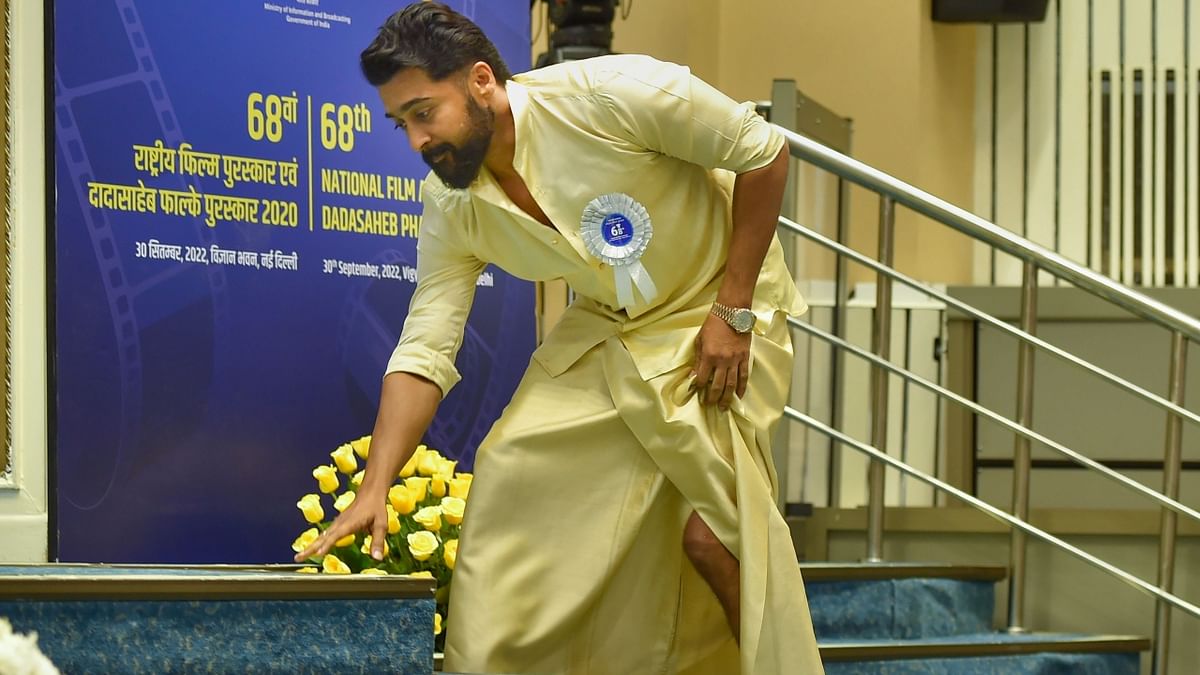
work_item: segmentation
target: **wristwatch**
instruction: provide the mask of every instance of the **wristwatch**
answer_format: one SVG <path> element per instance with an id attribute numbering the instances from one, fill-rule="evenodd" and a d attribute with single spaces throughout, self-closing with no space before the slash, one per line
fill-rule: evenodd
<path id="1" fill-rule="evenodd" d="M 724 321 L 737 333 L 742 334 L 750 332 L 753 328 L 757 318 L 749 308 L 733 308 L 714 302 L 711 309 L 711 313 Z"/>

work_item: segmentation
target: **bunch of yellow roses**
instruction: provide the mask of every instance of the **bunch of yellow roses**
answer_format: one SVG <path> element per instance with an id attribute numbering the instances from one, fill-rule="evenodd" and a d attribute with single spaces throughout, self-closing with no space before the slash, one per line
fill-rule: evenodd
<path id="1" fill-rule="evenodd" d="M 455 472 L 457 462 L 444 457 L 437 451 L 420 445 L 400 472 L 396 483 L 388 491 L 386 508 L 388 523 L 383 559 L 378 561 L 371 557 L 372 536 L 368 534 L 347 535 L 335 543 L 334 549 L 321 558 L 312 559 L 324 573 L 377 575 L 398 574 L 436 579 L 437 587 L 436 599 L 439 610 L 435 617 L 435 634 L 441 633 L 441 621 L 448 599 L 451 577 L 456 561 L 459 534 L 473 474 Z M 296 504 L 311 526 L 292 543 L 293 550 L 299 552 L 313 542 L 333 521 L 327 520 L 322 494 L 332 498 L 332 507 L 340 513 L 353 503 L 365 472 L 359 469 L 359 461 L 369 458 L 371 436 L 365 436 L 340 446 L 331 453 L 332 464 L 317 466 L 312 472 L 320 493 L 305 494 Z M 318 572 L 318 567 L 304 567 L 301 572 Z"/>

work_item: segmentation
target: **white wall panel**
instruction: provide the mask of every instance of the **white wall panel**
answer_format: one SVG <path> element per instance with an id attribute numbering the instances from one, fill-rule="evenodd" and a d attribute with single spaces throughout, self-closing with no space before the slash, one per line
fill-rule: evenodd
<path id="1" fill-rule="evenodd" d="M 1059 135 L 1058 250 L 1065 256 L 1081 264 L 1088 264 L 1088 182 L 1089 160 L 1088 115 L 1089 111 L 1088 34 L 1080 26 L 1086 27 L 1088 18 L 1087 3 L 1074 1 L 1063 3 L 1054 2 L 1049 11 L 1056 12 L 1058 21 L 1057 27 L 1059 62 Z"/>
<path id="2" fill-rule="evenodd" d="M 1024 151 L 1026 157 L 1024 182 L 1026 186 L 1024 197 L 1026 236 L 1036 243 L 1051 249 L 1056 247 L 1056 232 L 1055 193 L 1057 186 L 1055 167 L 1058 144 L 1056 129 L 1056 23 L 1054 13 L 1048 11 L 1046 21 L 1028 25 L 1028 76 L 1024 106 L 1027 130 Z M 1043 273 L 1039 283 L 1053 284 L 1053 276 Z"/>
<path id="3" fill-rule="evenodd" d="M 1024 217 L 1025 155 L 1024 111 L 1025 93 L 1025 26 L 1017 24 L 1004 24 L 997 28 L 997 49 L 995 122 L 997 138 L 994 166 L 996 191 L 995 223 L 1024 236 L 1026 232 Z M 1019 285 L 1021 278 L 1021 261 L 1005 254 L 998 254 L 995 259 L 994 284 L 1010 286 Z"/>
<path id="4" fill-rule="evenodd" d="M 994 220 L 992 196 L 993 162 L 993 67 L 994 61 L 992 56 L 994 28 L 990 26 L 983 26 L 977 29 L 976 42 L 975 142 L 974 205 L 973 212 L 989 220 Z M 992 248 L 978 242 L 974 247 L 974 282 L 979 285 L 991 284 L 992 262 Z"/>
<path id="5" fill-rule="evenodd" d="M 1200 208 L 1197 146 L 1200 136 L 1200 38 L 1200 19 L 1193 10 L 1193 0 L 1052 0 L 1044 22 L 980 28 L 976 92 L 976 212 L 1017 233 L 1131 286 L 1200 286 Z M 998 260 L 993 267 L 990 251 L 975 254 L 985 268 L 975 271 L 978 282 L 1011 285 L 1019 282 L 1019 262 Z M 1056 283 L 1042 275 L 1039 284 Z"/>

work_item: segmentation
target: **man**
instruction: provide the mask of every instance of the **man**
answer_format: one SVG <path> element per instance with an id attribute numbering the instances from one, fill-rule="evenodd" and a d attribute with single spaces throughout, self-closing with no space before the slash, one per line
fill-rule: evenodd
<path id="1" fill-rule="evenodd" d="M 490 262 L 531 281 L 565 278 L 578 297 L 534 356 L 511 402 L 477 451 L 474 482 L 451 593 L 445 667 L 450 671 L 545 673 L 822 673 L 790 534 L 771 497 L 777 483 L 768 443 L 786 400 L 793 359 L 785 316 L 806 310 L 785 266 L 774 232 L 787 173 L 785 142 L 749 105 L 738 105 L 677 66 L 638 56 L 613 56 L 559 65 L 511 78 L 493 45 L 473 23 L 438 3 L 424 1 L 392 15 L 362 56 L 362 71 L 379 92 L 386 113 L 433 169 L 423 191 L 425 210 L 418 245 L 418 282 L 401 339 L 387 367 L 369 463 L 357 499 L 297 561 L 324 554 L 343 535 L 364 530 L 384 539 L 386 491 L 419 442 L 441 398 L 460 379 L 454 363 L 479 272 Z"/>

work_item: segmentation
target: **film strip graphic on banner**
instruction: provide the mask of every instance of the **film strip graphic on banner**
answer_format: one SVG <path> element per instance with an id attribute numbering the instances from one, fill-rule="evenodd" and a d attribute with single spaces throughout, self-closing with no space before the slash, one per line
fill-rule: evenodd
<path id="1" fill-rule="evenodd" d="M 465 460 L 464 468 L 473 464 L 473 453 L 490 429 L 491 420 L 498 416 L 511 395 L 510 385 L 503 380 L 492 376 L 492 370 L 504 366 L 501 350 L 508 336 L 520 335 L 527 327 L 532 317 L 513 309 L 521 306 L 523 289 L 511 279 L 497 274 L 485 273 L 485 277 L 495 283 L 494 287 L 480 289 L 476 301 L 496 310 L 496 316 L 487 322 L 473 321 L 467 324 L 456 365 L 464 377 L 465 385 L 456 387 L 439 407 L 438 413 L 426 434 L 427 442 L 456 459 Z M 361 399 L 369 398 L 367 393 L 378 389 L 383 364 L 387 362 L 395 346 L 401 323 L 393 319 L 389 321 L 391 303 L 384 299 L 394 291 L 387 281 L 363 282 L 355 285 L 347 299 L 339 322 L 338 343 L 348 381 L 352 382 Z M 386 250 L 379 253 L 372 262 L 380 265 L 415 266 L 414 262 L 397 250 Z M 500 298 L 484 299 L 479 297 L 483 291 L 499 293 Z M 490 329 L 487 336 L 480 331 Z"/>
<path id="2" fill-rule="evenodd" d="M 113 0 L 137 67 L 135 71 L 68 87 L 56 67 L 55 72 L 55 135 L 63 166 L 67 170 L 91 243 L 110 313 L 120 374 L 120 408 L 117 442 L 108 476 L 93 476 L 94 483 L 105 487 L 97 494 L 81 495 L 69 485 L 60 486 L 60 497 L 83 511 L 102 503 L 138 445 L 144 401 L 143 380 L 146 352 L 143 337 L 145 326 L 139 324 L 135 309 L 139 297 L 170 285 L 171 293 L 158 293 L 156 299 L 174 304 L 167 312 L 204 300 L 212 311 L 213 341 L 210 355 L 197 355 L 198 362 L 214 365 L 214 357 L 222 352 L 216 344 L 221 334 L 217 327 L 227 325 L 228 299 L 225 272 L 219 267 L 169 267 L 154 276 L 134 280 L 126 271 L 110 217 L 101 210 L 89 208 L 88 183 L 96 178 L 73 107 L 76 102 L 98 94 L 114 94 L 130 88 L 145 92 L 155 118 L 159 121 L 163 140 L 174 147 L 185 140 L 132 0 Z M 197 217 L 191 219 L 196 238 L 206 246 L 216 241 L 212 231 Z M 204 284 L 176 282 L 184 276 L 203 275 Z M 138 105 L 140 97 L 132 96 L 127 104 Z M 90 453 L 103 451 L 102 443 L 90 449 Z M 70 327 L 59 325 L 60 335 Z M 179 178 L 183 188 L 189 183 Z"/>

